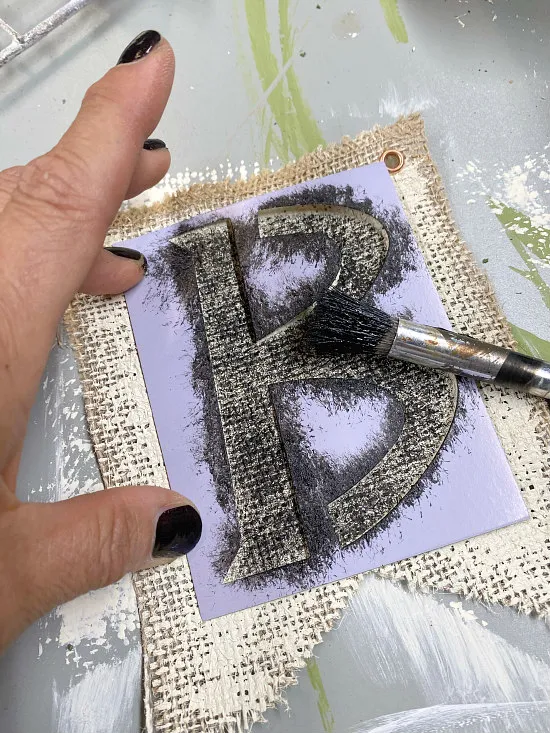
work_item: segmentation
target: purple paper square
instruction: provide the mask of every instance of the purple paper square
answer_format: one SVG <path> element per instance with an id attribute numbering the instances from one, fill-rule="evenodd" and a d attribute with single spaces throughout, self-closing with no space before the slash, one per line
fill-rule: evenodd
<path id="1" fill-rule="evenodd" d="M 267 573 L 251 582 L 240 580 L 227 584 L 219 568 L 219 554 L 228 519 L 212 463 L 204 458 L 211 445 L 208 423 L 214 419 L 207 409 L 208 375 L 197 376 L 197 348 L 208 349 L 208 343 L 201 343 L 180 291 L 158 278 L 156 263 L 169 242 L 181 234 L 226 218 L 234 222 L 236 235 L 255 218 L 259 209 L 288 205 L 288 199 L 321 201 L 327 187 L 347 193 L 347 205 L 361 207 L 367 200 L 374 216 L 393 212 L 406 236 L 413 242 L 398 196 L 385 166 L 380 163 L 344 172 L 232 205 L 124 243 L 143 252 L 151 263 L 150 275 L 126 296 L 132 326 L 171 488 L 187 496 L 197 505 L 203 520 L 203 537 L 188 557 L 202 619 L 206 620 L 374 568 L 529 518 L 496 434 L 474 383 L 460 379 L 459 406 L 465 428 L 444 442 L 437 458 L 439 469 L 422 478 L 422 488 L 411 502 L 403 502 L 362 545 L 337 549 L 314 574 L 305 565 L 302 574 Z M 330 461 L 331 480 L 338 481 L 338 466 L 346 467 L 358 453 L 375 463 L 387 449 L 399 428 L 399 405 L 387 395 L 363 386 L 346 409 L 336 408 L 327 397 L 331 384 L 307 383 L 277 384 L 275 375 L 272 399 L 276 413 L 288 399 L 293 406 L 292 419 L 279 427 L 285 443 L 285 430 L 299 429 L 303 439 L 293 449 L 305 470 L 312 471 L 308 456 L 321 456 Z M 268 247 L 253 252 L 242 268 L 244 297 L 261 297 L 264 309 L 255 322 L 259 330 L 290 303 L 300 303 L 300 283 L 308 283 L 322 292 L 331 278 L 332 254 L 314 259 L 299 249 L 282 258 L 271 253 Z M 405 314 L 429 325 L 450 326 L 416 243 L 409 249 L 407 269 L 396 282 L 374 280 L 370 295 L 374 303 L 392 314 Z M 181 266 L 189 271 L 178 287 L 194 289 L 193 266 L 182 261 Z M 355 386 L 342 382 L 341 390 L 354 390 Z M 391 236 L 388 258 L 395 256 Z"/>

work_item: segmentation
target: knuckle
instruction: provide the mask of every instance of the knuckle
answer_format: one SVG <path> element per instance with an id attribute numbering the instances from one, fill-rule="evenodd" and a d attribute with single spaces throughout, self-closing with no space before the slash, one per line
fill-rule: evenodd
<path id="1" fill-rule="evenodd" d="M 96 536 L 95 540 L 96 552 L 96 585 L 103 586 L 110 584 L 121 578 L 130 568 L 128 567 L 129 559 L 133 554 L 133 545 L 139 529 L 135 513 L 122 502 L 113 501 L 106 517 L 98 518 L 95 528 Z"/>
<path id="2" fill-rule="evenodd" d="M 12 192 L 16 189 L 18 181 L 23 167 L 13 167 L 0 172 L 0 209 L 3 203 L 7 201 L 11 196 Z"/>
<path id="3" fill-rule="evenodd" d="M 86 191 L 87 172 L 85 162 L 73 151 L 69 152 L 55 147 L 51 152 L 28 163 L 21 173 L 16 187 L 12 194 L 12 201 L 24 207 L 26 216 L 40 219 L 40 225 L 47 228 L 51 224 L 58 226 L 60 221 L 80 219 L 86 216 L 89 205 L 89 197 Z"/>
<path id="4" fill-rule="evenodd" d="M 83 98 L 82 107 L 90 109 L 103 109 L 106 107 L 114 107 L 118 106 L 118 97 L 116 91 L 103 79 L 91 85 L 87 90 Z"/>
<path id="5" fill-rule="evenodd" d="M 9 373 L 12 367 L 17 361 L 17 346 L 18 342 L 17 333 L 17 319 L 15 315 L 22 304 L 22 298 L 19 289 L 10 277 L 2 278 L 2 288 L 0 294 L 0 352 L 2 355 L 2 367 L 4 372 Z"/>
<path id="6" fill-rule="evenodd" d="M 100 119 L 108 119 L 111 126 L 121 129 L 127 128 L 131 123 L 131 117 L 127 112 L 121 103 L 120 87 L 114 84 L 110 84 L 105 78 L 90 86 L 83 99 L 82 105 L 82 109 L 90 113 L 93 118 Z"/>

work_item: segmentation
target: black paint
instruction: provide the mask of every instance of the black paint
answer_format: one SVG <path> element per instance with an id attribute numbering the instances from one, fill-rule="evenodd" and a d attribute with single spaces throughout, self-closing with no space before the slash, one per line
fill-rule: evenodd
<path id="1" fill-rule="evenodd" d="M 501 367 L 496 377 L 496 381 L 502 384 L 513 386 L 526 386 L 533 380 L 538 369 L 545 366 L 545 362 L 516 352 L 510 352 Z"/>

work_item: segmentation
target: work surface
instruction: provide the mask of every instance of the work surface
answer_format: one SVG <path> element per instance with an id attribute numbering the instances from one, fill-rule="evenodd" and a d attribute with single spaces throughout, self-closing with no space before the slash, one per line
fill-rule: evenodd
<path id="1" fill-rule="evenodd" d="M 248 174 L 263 166 L 276 167 L 320 145 L 420 109 L 425 118 L 431 150 L 442 175 L 460 228 L 482 267 L 486 268 L 521 345 L 550 358 L 550 245 L 535 259 L 520 238 L 509 239 L 488 201 L 506 201 L 514 215 L 525 214 L 536 224 L 550 227 L 548 146 L 549 142 L 550 17 L 546 0 L 400 0 L 366 0 L 272 0 L 198 0 L 166 2 L 91 2 L 90 6 L 47 39 L 0 70 L 0 168 L 21 163 L 51 147 L 76 113 L 84 90 L 116 58 L 129 40 L 144 28 L 156 28 L 172 41 L 179 62 L 174 93 L 157 133 L 171 148 L 173 184 Z M 441 731 L 545 733 L 550 729 L 550 661 L 548 629 L 541 620 L 519 616 L 511 609 L 477 604 L 449 595 L 421 595 L 373 576 L 365 580 L 338 628 L 329 635 L 285 696 L 288 704 L 267 713 L 267 730 L 274 733 L 372 731 L 434 733 Z M 0 661 L 0 730 L 4 733 L 136 733 L 140 728 L 140 655 L 136 608 L 128 578 L 115 586 L 66 605 L 32 626 Z M 68 347 L 54 347 L 32 415 L 19 482 L 19 496 L 42 502 L 100 488 L 100 480 L 87 435 L 75 362 Z M 1 9 L 0 16 L 18 27 L 32 24 L 55 8 L 56 2 L 43 0 L 28 11 L 9 4 Z M 279 32 L 288 17 L 288 34 Z"/>

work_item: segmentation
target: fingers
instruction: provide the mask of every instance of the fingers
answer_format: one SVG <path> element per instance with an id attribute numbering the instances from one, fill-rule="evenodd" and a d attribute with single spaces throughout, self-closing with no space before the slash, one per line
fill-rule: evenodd
<path id="1" fill-rule="evenodd" d="M 128 189 L 124 197 L 126 199 L 133 198 L 162 180 L 170 167 L 170 154 L 164 142 L 158 139 L 149 139 L 145 142 Z M 0 172 L 0 215 L 17 187 L 24 166 L 16 166 Z"/>
<path id="2" fill-rule="evenodd" d="M 135 286 L 143 277 L 146 271 L 147 264 L 143 255 L 135 250 L 123 247 L 103 248 L 98 255 L 89 273 L 81 287 L 81 291 L 93 295 L 109 295 L 121 293 Z"/>
<path id="3" fill-rule="evenodd" d="M 133 287 L 143 278 L 147 265 L 145 258 L 138 251 L 122 247 L 117 247 L 100 251 L 80 288 L 81 292 L 93 295 L 104 294 L 116 294 L 121 293 Z M 130 198 L 150 188 L 161 180 L 168 170 L 170 163 L 170 153 L 162 141 L 156 139 L 146 141 L 125 198 Z"/>
<path id="4" fill-rule="evenodd" d="M 23 167 L 0 216 L 0 230 L 2 234 L 2 267 L 0 271 L 0 352 L 3 358 L 0 380 L 0 467 L 9 455 L 10 445 L 19 439 L 59 321 L 74 292 L 79 289 L 97 258 L 108 227 L 130 187 L 144 153 L 143 143 L 157 126 L 170 92 L 174 71 L 174 57 L 169 44 L 152 31 L 144 35 L 124 53 L 124 62 L 112 69 L 88 91 L 76 120 L 53 150 Z M 159 173 L 165 163 L 157 162 L 150 165 Z M 165 159 L 166 153 L 146 151 Z"/>
<path id="5" fill-rule="evenodd" d="M 23 628 L 55 606 L 90 590 L 110 584 L 129 572 L 164 562 L 187 553 L 198 543 L 202 528 L 200 517 L 194 508 L 181 495 L 156 487 L 141 486 L 112 489 L 52 504 L 21 504 L 14 510 L 0 516 L 0 649 L 18 634 Z"/>
<path id="6" fill-rule="evenodd" d="M 118 257 L 100 250 L 91 268 L 80 287 L 80 291 L 92 295 L 121 293 L 135 286 L 143 277 L 146 267 L 145 258 L 138 252 L 124 248 L 116 248 Z M 144 145 L 124 199 L 129 199 L 152 187 L 164 177 L 170 167 L 170 154 L 164 142 L 158 139 L 147 139 Z M 19 166 L 0 172 L 0 214 L 17 186 L 23 167 Z"/>
<path id="7" fill-rule="evenodd" d="M 126 199 L 133 198 L 158 183 L 166 174 L 170 166 L 170 154 L 164 143 L 157 139 L 152 139 L 145 142 L 151 147 L 144 147 L 141 153 L 132 178 L 125 196 Z"/>
<path id="8" fill-rule="evenodd" d="M 36 269 L 40 269 L 41 322 L 47 319 L 49 326 L 56 323 L 71 296 L 79 287 L 96 256 L 108 227 L 128 191 L 143 151 L 143 142 L 157 125 L 167 100 L 173 79 L 174 61 L 170 46 L 161 39 L 148 56 L 133 63 L 116 66 L 88 90 L 75 122 L 51 152 L 25 166 L 3 214 L 2 227 L 10 231 L 11 244 L 7 254 L 12 273 L 18 270 L 26 273 L 25 263 L 32 259 Z M 63 267 L 63 279 L 58 275 Z"/>

